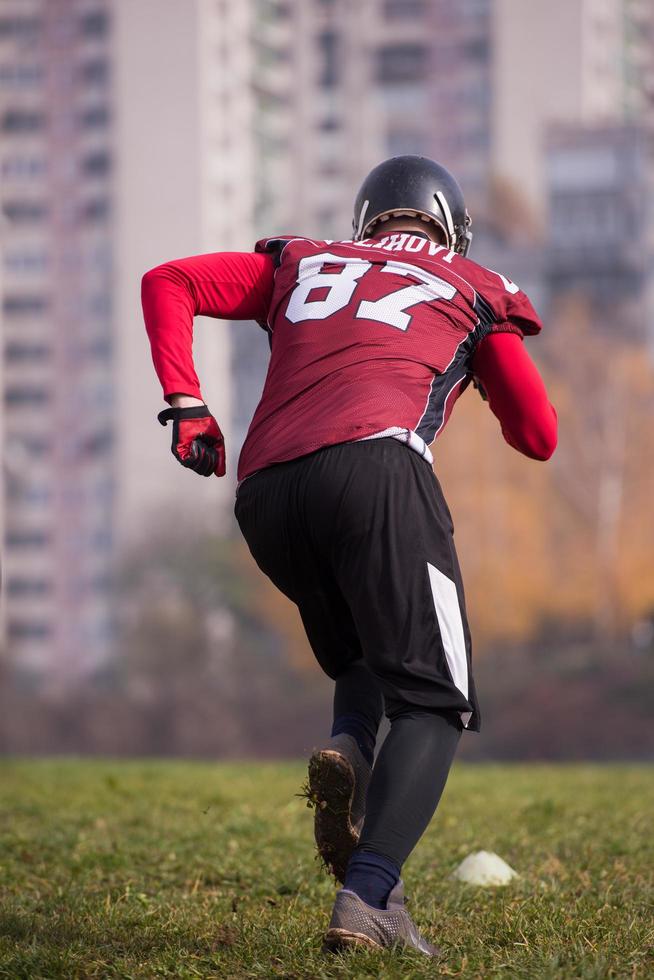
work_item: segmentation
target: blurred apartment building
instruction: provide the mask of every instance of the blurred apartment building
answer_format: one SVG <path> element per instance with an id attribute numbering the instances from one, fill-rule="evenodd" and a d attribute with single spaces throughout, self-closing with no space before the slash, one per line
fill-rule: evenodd
<path id="1" fill-rule="evenodd" d="M 552 294 L 574 291 L 587 298 L 597 330 L 649 344 L 654 353 L 654 217 L 651 206 L 654 189 L 654 134 L 642 125 L 623 123 L 578 127 L 550 128 L 546 146 L 546 166 L 550 214 L 547 270 Z"/>
<path id="2" fill-rule="evenodd" d="M 4 530 L 3 571 L 7 643 L 32 668 L 41 669 L 51 661 L 73 674 L 90 651 L 95 660 L 107 655 L 111 629 L 106 599 L 113 542 L 115 494 L 115 392 L 111 368 L 114 356 L 112 309 L 112 104 L 109 74 L 109 37 L 105 4 L 75 4 L 75 17 L 65 15 L 72 5 L 50 0 L 4 0 L 0 8 L 0 160 L 2 211 L 4 478 Z"/>
<path id="3" fill-rule="evenodd" d="M 545 139 L 548 126 L 566 124 L 573 128 L 646 119 L 654 122 L 654 77 L 654 6 L 647 0 L 552 0 L 548 3 L 522 3 L 517 0 L 493 0 L 493 33 L 495 54 L 492 79 L 494 96 L 492 117 L 493 139 L 492 164 L 495 174 L 515 186 L 542 220 L 545 212 L 547 191 Z"/>
<path id="4" fill-rule="evenodd" d="M 140 279 L 145 270 L 167 259 L 217 249 L 249 247 L 253 239 L 251 36 L 253 8 L 245 3 L 165 0 L 2 0 L 0 7 L 0 157 L 2 221 L 3 411 L 3 601 L 5 642 L 12 661 L 62 687 L 105 662 L 112 649 L 112 575 L 117 555 L 127 546 L 145 546 L 156 528 L 195 535 L 215 531 L 224 524 L 225 505 L 233 493 L 233 482 L 201 480 L 176 465 L 169 454 L 170 432 L 157 425 L 156 412 L 164 405 L 151 362 L 140 309 Z M 198 320 L 195 349 L 204 395 L 229 436 L 229 334 L 227 326 Z"/>
<path id="5" fill-rule="evenodd" d="M 510 0 L 494 0 L 493 140 L 492 165 L 495 176 L 517 190 L 541 227 L 545 243 L 544 268 L 546 291 L 552 298 L 564 291 L 575 291 L 589 299 L 598 328 L 619 329 L 625 337 L 654 344 L 654 217 L 650 206 L 654 172 L 654 5 L 648 0 L 559 0 L 546 4 L 525 4 Z"/>

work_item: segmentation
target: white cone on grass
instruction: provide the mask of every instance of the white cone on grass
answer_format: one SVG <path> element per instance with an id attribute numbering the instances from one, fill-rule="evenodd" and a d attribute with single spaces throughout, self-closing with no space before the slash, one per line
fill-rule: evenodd
<path id="1" fill-rule="evenodd" d="M 471 854 L 465 858 L 454 872 L 452 876 L 467 883 L 484 886 L 506 885 L 514 878 L 518 877 L 517 873 L 502 859 L 496 853 L 480 851 Z"/>

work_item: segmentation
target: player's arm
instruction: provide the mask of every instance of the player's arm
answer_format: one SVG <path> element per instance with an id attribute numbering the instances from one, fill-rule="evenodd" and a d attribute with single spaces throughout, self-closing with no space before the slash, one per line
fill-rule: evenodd
<path id="1" fill-rule="evenodd" d="M 474 376 L 480 383 L 486 395 L 491 409 L 500 422 L 504 438 L 515 449 L 534 459 L 548 460 L 555 450 L 557 441 L 557 415 L 548 398 L 544 383 L 534 363 L 525 349 L 521 336 L 512 332 L 489 333 L 479 344 L 473 358 L 472 367 Z"/>
<path id="2" fill-rule="evenodd" d="M 181 464 L 205 476 L 225 474 L 224 441 L 218 425 L 204 403 L 192 354 L 194 317 L 200 315 L 228 319 L 266 320 L 273 287 L 274 263 L 271 256 L 263 253 L 210 253 L 164 263 L 148 271 L 142 279 L 142 306 L 155 369 L 162 386 L 164 398 L 173 406 L 158 415 L 162 425 L 173 421 L 173 453 Z"/>
<path id="3" fill-rule="evenodd" d="M 146 329 L 150 340 L 153 362 L 167 402 L 176 392 L 201 399 L 200 385 L 194 366 L 192 352 L 194 316 L 201 315 L 226 319 L 266 320 L 273 286 L 274 263 L 271 256 L 259 253 L 210 253 L 167 262 L 148 271 L 142 278 L 142 303 Z"/>

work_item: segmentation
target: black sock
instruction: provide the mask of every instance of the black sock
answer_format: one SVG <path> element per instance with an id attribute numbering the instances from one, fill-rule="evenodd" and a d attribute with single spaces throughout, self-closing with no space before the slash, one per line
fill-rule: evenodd
<path id="1" fill-rule="evenodd" d="M 443 791 L 461 734 L 459 714 L 401 704 L 386 708 L 392 728 L 378 755 L 367 795 L 366 814 L 357 853 L 368 851 L 391 860 L 400 870 L 431 820 Z"/>
<path id="2" fill-rule="evenodd" d="M 389 893 L 398 881 L 400 876 L 399 868 L 391 861 L 383 855 L 372 852 L 361 851 L 357 849 L 353 853 L 348 865 L 344 884 L 344 888 L 354 891 L 366 904 L 379 909 L 385 909 Z"/>
<path id="3" fill-rule="evenodd" d="M 337 678 L 335 684 L 332 735 L 345 733 L 353 736 L 366 760 L 372 765 L 377 732 L 384 708 L 384 701 L 379 682 L 366 666 L 363 660 L 358 660 L 348 666 Z"/>
<path id="4" fill-rule="evenodd" d="M 354 737 L 366 761 L 372 766 L 374 758 L 375 738 L 372 734 L 366 717 L 353 713 L 345 715 L 341 715 L 334 719 L 331 734 L 333 736 L 344 733 L 348 734 Z"/>

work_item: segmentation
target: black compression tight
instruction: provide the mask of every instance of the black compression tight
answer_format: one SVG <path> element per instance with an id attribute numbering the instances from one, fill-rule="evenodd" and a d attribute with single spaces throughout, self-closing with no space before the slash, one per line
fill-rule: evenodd
<path id="1" fill-rule="evenodd" d="M 365 820 L 357 852 L 371 852 L 385 856 L 400 869 L 424 832 L 433 816 L 440 800 L 458 744 L 462 729 L 458 714 L 453 712 L 441 712 L 404 703 L 391 704 L 387 702 L 386 709 L 391 725 L 391 730 L 378 755 L 368 793 Z"/>
<path id="2" fill-rule="evenodd" d="M 360 659 L 351 663 L 336 679 L 334 694 L 333 711 L 334 724 L 332 730 L 333 735 L 345 732 L 354 736 L 364 756 L 372 763 L 377 732 L 384 710 L 384 701 L 380 685 L 377 679 L 366 666 L 364 660 Z"/>

